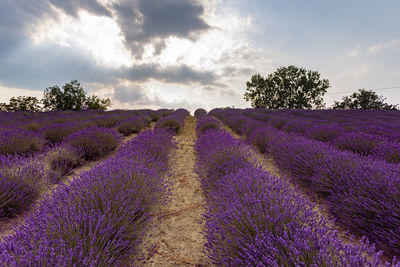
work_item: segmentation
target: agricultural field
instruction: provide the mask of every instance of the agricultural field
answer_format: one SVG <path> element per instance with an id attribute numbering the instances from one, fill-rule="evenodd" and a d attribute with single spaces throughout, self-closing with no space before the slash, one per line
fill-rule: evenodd
<path id="1" fill-rule="evenodd" d="M 400 111 L 232 109 L 226 108 L 210 110 L 197 109 L 192 116 L 186 109 L 31 112 L 0 112 L 0 266 L 400 266 L 400 133 Z"/>

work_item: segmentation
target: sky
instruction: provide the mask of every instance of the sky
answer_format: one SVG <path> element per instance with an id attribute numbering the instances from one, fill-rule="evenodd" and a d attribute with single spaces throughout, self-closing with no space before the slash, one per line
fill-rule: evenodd
<path id="1" fill-rule="evenodd" d="M 400 31 L 398 15 L 400 11 L 400 0 L 324 0 L 131 0 L 0 0 L 0 102 L 7 102 L 11 97 L 23 95 L 41 98 L 45 88 L 56 85 L 60 86 L 72 80 L 78 80 L 88 93 L 111 99 L 112 109 L 169 108 L 185 108 L 192 110 L 201 107 L 207 109 L 230 106 L 245 108 L 251 106 L 243 98 L 247 82 L 254 73 L 266 76 L 282 66 L 294 65 L 319 72 L 322 78 L 328 79 L 331 85 L 324 97 L 327 106 L 360 88 L 372 89 L 392 104 L 400 104 Z"/>

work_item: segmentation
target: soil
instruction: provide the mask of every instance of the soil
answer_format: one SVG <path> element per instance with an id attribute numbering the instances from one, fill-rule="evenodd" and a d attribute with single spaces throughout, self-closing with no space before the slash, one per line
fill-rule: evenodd
<path id="1" fill-rule="evenodd" d="M 196 118 L 192 116 L 188 116 L 185 120 L 185 126 L 182 132 L 175 136 L 177 147 L 170 159 L 169 164 L 172 170 L 172 174 L 171 179 L 174 184 L 172 190 L 172 199 L 163 207 L 159 209 L 154 223 L 155 227 L 149 235 L 145 239 L 143 243 L 152 247 L 151 256 L 147 257 L 146 262 L 143 266 L 207 266 L 211 265 L 203 251 L 205 240 L 203 233 L 202 215 L 205 211 L 204 207 L 205 203 L 198 176 L 194 171 L 194 165 L 196 161 L 196 154 L 194 148 L 196 137 L 195 131 L 196 127 Z"/>

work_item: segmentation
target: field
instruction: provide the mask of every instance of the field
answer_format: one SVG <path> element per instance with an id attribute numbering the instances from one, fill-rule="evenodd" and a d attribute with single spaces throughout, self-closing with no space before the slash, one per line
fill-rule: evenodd
<path id="1" fill-rule="evenodd" d="M 0 112 L 0 266 L 277 266 L 399 266 L 400 248 L 400 111 L 227 109 L 196 110 L 193 117 L 186 109 L 163 110 L 132 110 L 28 113 L 24 112 Z"/>

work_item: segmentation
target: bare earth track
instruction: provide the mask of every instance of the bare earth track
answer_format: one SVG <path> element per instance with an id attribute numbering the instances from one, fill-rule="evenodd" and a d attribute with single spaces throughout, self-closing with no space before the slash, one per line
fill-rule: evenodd
<path id="1" fill-rule="evenodd" d="M 169 164 L 173 172 L 171 179 L 174 184 L 172 190 L 172 198 L 166 205 L 159 210 L 156 219 L 154 232 L 151 236 L 144 240 L 145 244 L 155 244 L 153 256 L 148 258 L 144 266 L 199 266 L 210 265 L 207 261 L 207 257 L 202 251 L 205 242 L 205 238 L 202 233 L 203 226 L 201 222 L 204 211 L 204 199 L 198 176 L 194 171 L 194 165 L 196 161 L 196 157 L 194 146 L 196 139 L 195 128 L 196 130 L 196 120 L 192 115 L 185 118 L 185 127 L 183 131 L 175 137 L 177 144 L 177 148 L 170 159 Z"/>

